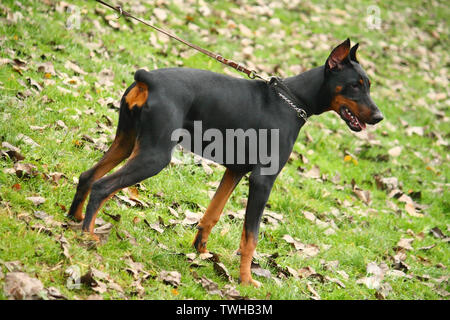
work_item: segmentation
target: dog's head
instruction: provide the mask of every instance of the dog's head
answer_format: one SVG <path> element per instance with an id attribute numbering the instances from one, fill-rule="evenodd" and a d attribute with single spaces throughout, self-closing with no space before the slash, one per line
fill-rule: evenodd
<path id="1" fill-rule="evenodd" d="M 325 79 L 323 88 L 327 97 L 327 109 L 323 111 L 329 111 L 333 110 L 339 114 L 351 130 L 356 131 L 361 131 L 369 124 L 373 125 L 383 120 L 383 115 L 370 96 L 370 89 L 371 83 L 367 75 L 360 65 L 356 57 L 356 52 L 358 48 L 358 43 L 350 48 L 350 40 L 348 39 L 332 50 L 325 64 Z"/>

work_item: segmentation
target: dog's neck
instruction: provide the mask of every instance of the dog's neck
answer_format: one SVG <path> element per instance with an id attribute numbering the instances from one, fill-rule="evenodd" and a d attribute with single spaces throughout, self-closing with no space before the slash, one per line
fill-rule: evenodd
<path id="1" fill-rule="evenodd" d="M 327 100 L 323 93 L 324 73 L 324 66 L 320 66 L 295 76 L 283 79 L 286 85 L 299 100 L 305 104 L 301 106 L 310 115 L 322 113 L 327 104 Z"/>

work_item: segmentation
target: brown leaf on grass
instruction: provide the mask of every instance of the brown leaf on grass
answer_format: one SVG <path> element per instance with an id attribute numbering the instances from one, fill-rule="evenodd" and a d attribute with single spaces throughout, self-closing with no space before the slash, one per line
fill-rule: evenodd
<path id="1" fill-rule="evenodd" d="M 444 233 L 443 234 L 442 230 L 437 227 L 433 227 L 435 228 L 430 229 L 430 232 L 435 238 L 440 239 L 445 239 L 446 237 Z"/>
<path id="2" fill-rule="evenodd" d="M 119 214 L 113 215 L 115 214 L 110 214 L 105 211 L 103 211 L 103 213 L 113 219 L 114 221 L 119 222 L 120 222 L 121 218 L 121 215 Z"/>
<path id="3" fill-rule="evenodd" d="M 404 261 L 405 261 L 407 257 L 404 249 L 398 252 L 397 253 L 397 254 L 392 257 L 393 263 L 392 268 L 393 266 L 394 270 L 403 271 L 407 272 L 410 268 Z"/>
<path id="4" fill-rule="evenodd" d="M 282 237 L 286 242 L 290 243 L 296 250 L 300 252 L 300 254 L 305 256 L 306 257 L 311 257 L 316 256 L 319 252 L 320 250 L 318 246 L 314 244 L 304 244 L 290 236 L 291 235 L 286 235 Z"/>
<path id="5" fill-rule="evenodd" d="M 223 287 L 222 292 L 224 297 L 231 300 L 240 300 L 249 299 L 246 297 L 241 296 L 239 292 L 234 286 L 228 284 Z"/>
<path id="6" fill-rule="evenodd" d="M 200 277 L 198 276 L 196 272 L 192 272 L 193 276 L 196 282 L 202 285 L 202 286 L 207 292 L 207 293 L 212 295 L 216 294 L 222 297 L 223 295 L 222 291 L 221 291 L 216 283 L 209 279 L 204 276 Z"/>
<path id="7" fill-rule="evenodd" d="M 303 174 L 303 176 L 308 178 L 315 179 L 319 179 L 321 178 L 320 169 L 317 165 L 315 165 L 308 171 Z"/>
<path id="8" fill-rule="evenodd" d="M 120 104 L 118 100 L 111 97 L 107 97 L 109 98 L 101 98 L 96 101 L 102 106 L 106 106 L 112 109 L 120 109 Z"/>
<path id="9" fill-rule="evenodd" d="M 34 141 L 34 140 L 29 137 L 21 133 L 17 135 L 17 139 L 22 141 L 26 144 L 31 146 L 32 147 L 40 147 L 40 145 Z"/>
<path id="10" fill-rule="evenodd" d="M 357 197 L 363 202 L 367 205 L 370 205 L 371 201 L 372 201 L 371 198 L 370 192 L 367 190 L 363 190 L 357 186 L 354 180 L 352 180 L 352 190 Z"/>
<path id="11" fill-rule="evenodd" d="M 36 223 L 37 224 L 30 225 L 29 228 L 34 231 L 36 231 L 38 234 L 41 233 L 51 236 L 53 235 L 53 230 L 43 225 Z"/>
<path id="12" fill-rule="evenodd" d="M 298 270 L 297 272 L 300 278 L 308 278 L 309 276 L 317 274 L 317 273 L 314 268 L 307 266 L 309 267 L 305 267 Z"/>
<path id="13" fill-rule="evenodd" d="M 262 220 L 263 223 L 268 224 L 269 224 L 274 227 L 278 227 L 279 223 L 282 222 L 283 218 L 284 217 L 280 214 L 272 211 L 266 210 L 265 209 L 264 214 Z"/>
<path id="14" fill-rule="evenodd" d="M 103 88 L 104 87 L 110 87 L 114 85 L 113 81 L 115 77 L 114 73 L 112 69 L 102 69 L 98 74 L 98 82 L 97 80 L 96 84 Z"/>
<path id="15" fill-rule="evenodd" d="M 174 209 L 172 207 L 168 206 L 167 209 L 168 207 L 169 212 L 177 218 L 179 218 L 179 216 L 178 212 Z"/>
<path id="16" fill-rule="evenodd" d="M 45 293 L 48 299 L 51 300 L 68 300 L 68 298 L 61 293 L 58 288 L 53 287 L 49 287 L 45 289 Z"/>
<path id="17" fill-rule="evenodd" d="M 378 189 L 382 190 L 386 190 L 386 192 L 389 192 L 395 189 L 397 189 L 401 187 L 399 182 L 398 179 L 399 178 L 394 177 L 382 178 L 381 176 L 377 175 L 375 175 L 374 178 Z"/>
<path id="18" fill-rule="evenodd" d="M 308 281 L 307 286 L 308 289 L 313 296 L 311 298 L 314 300 L 321 300 L 321 297 L 320 296 L 311 284 Z"/>
<path id="19" fill-rule="evenodd" d="M 1 144 L 2 148 L 7 149 L 1 151 L 2 157 L 4 156 L 8 156 L 9 158 L 15 162 L 20 161 L 25 159 L 25 157 L 20 153 L 20 149 L 12 145 L 5 141 Z"/>
<path id="20" fill-rule="evenodd" d="M 413 250 L 413 246 L 412 248 L 411 243 L 415 240 L 412 238 L 402 238 L 398 241 L 397 246 L 397 250 L 401 249 L 408 250 Z"/>
<path id="21" fill-rule="evenodd" d="M 297 250 L 303 250 L 305 247 L 305 245 L 299 241 L 295 239 L 291 236 L 286 234 L 286 235 L 283 236 L 283 240 L 284 240 L 293 246 Z"/>
<path id="22" fill-rule="evenodd" d="M 49 61 L 47 62 L 37 64 L 37 71 L 41 73 L 44 73 L 45 78 L 50 77 L 46 75 L 55 76 L 56 74 L 55 69 L 52 62 Z"/>
<path id="23" fill-rule="evenodd" d="M 126 260 L 126 263 L 128 266 L 125 270 L 131 274 L 135 280 L 146 280 L 149 278 L 153 277 L 149 272 L 145 271 L 143 263 L 134 261 L 130 255 Z"/>
<path id="24" fill-rule="evenodd" d="M 116 283 L 112 279 L 109 275 L 103 272 L 92 267 L 91 266 L 87 273 L 80 278 L 81 282 L 87 285 L 95 291 L 99 293 L 103 293 L 110 289 L 120 292 L 123 292 L 123 289 Z"/>
<path id="25" fill-rule="evenodd" d="M 271 271 L 267 269 L 263 269 L 258 263 L 252 261 L 251 266 L 251 272 L 256 275 L 259 276 L 269 279 L 272 277 Z"/>
<path id="26" fill-rule="evenodd" d="M 33 89 L 37 90 L 39 92 L 43 90 L 42 86 L 37 82 L 31 78 L 29 77 L 26 78 L 26 79 L 29 86 Z"/>
<path id="27" fill-rule="evenodd" d="M 71 265 L 64 271 L 64 275 L 67 277 L 66 282 L 66 287 L 70 289 L 79 289 L 79 288 L 81 284 L 81 276 L 79 267 L 75 265 Z"/>
<path id="28" fill-rule="evenodd" d="M 55 184 L 57 185 L 62 178 L 67 178 L 63 173 L 57 172 L 52 172 L 48 174 L 45 174 L 45 177 L 50 180 Z"/>
<path id="29" fill-rule="evenodd" d="M 316 217 L 313 213 L 306 211 L 303 212 L 303 213 L 306 219 L 311 220 L 309 221 L 315 222 L 317 218 Z"/>
<path id="30" fill-rule="evenodd" d="M 409 202 L 405 203 L 405 210 L 410 216 L 417 217 L 422 217 L 425 215 L 418 213 L 417 213 L 416 209 L 413 203 L 412 202 Z"/>
<path id="31" fill-rule="evenodd" d="M 376 291 L 375 295 L 378 300 L 385 300 L 386 298 L 393 289 L 389 283 L 386 282 L 381 284 L 380 288 Z"/>
<path id="32" fill-rule="evenodd" d="M 277 270 L 278 274 L 278 277 L 288 277 L 292 276 L 291 272 L 286 268 L 281 266 L 276 262 L 276 258 L 280 257 L 278 253 L 274 253 L 274 254 L 268 256 L 267 259 L 269 266 Z"/>
<path id="33" fill-rule="evenodd" d="M 13 168 L 15 173 L 17 177 L 22 178 L 28 178 L 32 177 L 37 176 L 38 172 L 36 166 L 32 165 L 33 164 L 23 163 L 19 162 L 15 163 Z"/>
<path id="34" fill-rule="evenodd" d="M 43 220 L 44 222 L 47 226 L 56 227 L 61 227 L 63 224 L 60 222 L 54 220 L 53 217 L 53 216 L 47 214 L 46 212 L 42 211 L 35 211 L 34 210 L 33 215 L 35 218 Z"/>
<path id="35" fill-rule="evenodd" d="M 245 216 L 245 209 L 242 209 L 235 212 L 230 210 L 227 210 L 225 213 L 226 216 L 233 220 L 236 219 L 243 220 Z"/>
<path id="36" fill-rule="evenodd" d="M 103 225 L 94 229 L 94 233 L 99 237 L 101 243 L 106 243 L 112 229 L 115 226 L 110 223 L 107 223 Z"/>
<path id="37" fill-rule="evenodd" d="M 434 245 L 426 246 L 418 248 L 418 250 L 425 251 L 427 251 L 435 247 L 436 245 L 437 244 L 432 244 Z"/>
<path id="38" fill-rule="evenodd" d="M 38 206 L 44 203 L 47 200 L 44 198 L 39 196 L 36 196 L 32 197 L 27 197 L 26 199 L 30 201 L 36 206 Z"/>
<path id="39" fill-rule="evenodd" d="M 206 260 L 214 263 L 215 262 L 219 263 L 220 262 L 220 258 L 219 254 L 212 252 L 206 252 L 208 253 L 203 253 L 199 254 L 199 258 L 202 260 Z"/>
<path id="40" fill-rule="evenodd" d="M 328 276 L 325 276 L 324 279 L 330 282 L 336 283 L 338 285 L 343 288 L 346 288 L 345 284 L 343 282 L 336 278 L 332 278 Z"/>
<path id="41" fill-rule="evenodd" d="M 403 148 L 401 146 L 397 146 L 395 147 L 394 147 L 388 150 L 388 154 L 393 157 L 398 157 L 401 153 Z"/>
<path id="42" fill-rule="evenodd" d="M 126 188 L 122 189 L 122 192 L 126 195 L 120 196 L 122 195 L 116 195 L 116 197 L 126 204 L 132 207 L 148 208 L 148 204 L 138 198 L 139 197 L 139 193 L 137 188 L 133 187 L 128 187 L 130 188 Z"/>
<path id="43" fill-rule="evenodd" d="M 372 289 L 378 289 L 381 287 L 381 283 L 384 278 L 385 273 L 388 271 L 388 267 L 384 263 L 378 264 L 374 262 L 372 262 L 368 264 L 366 268 L 366 272 L 369 276 L 368 277 L 364 277 L 356 281 L 357 284 L 364 284 L 367 288 Z"/>
<path id="44" fill-rule="evenodd" d="M 64 66 L 67 69 L 69 69 L 73 71 L 78 74 L 82 75 L 86 75 L 89 74 L 82 69 L 76 64 L 72 62 L 69 60 L 67 60 Z"/>
<path id="45" fill-rule="evenodd" d="M 214 171 L 211 168 L 205 161 L 201 161 L 201 165 L 204 171 L 207 175 L 209 175 L 213 174 Z"/>
<path id="46" fill-rule="evenodd" d="M 161 226 L 160 222 L 151 224 L 145 219 L 144 218 L 144 223 L 150 228 L 153 230 L 154 230 L 161 234 L 164 232 L 164 225 Z"/>
<path id="47" fill-rule="evenodd" d="M 0 259 L 0 264 L 3 264 L 9 272 L 20 272 L 23 270 L 23 266 L 22 262 L 18 260 L 14 261 L 12 261 L 2 262 Z"/>
<path id="48" fill-rule="evenodd" d="M 40 280 L 31 277 L 27 274 L 23 272 L 11 272 L 6 275 L 5 280 L 4 289 L 4 293 L 9 299 L 18 300 L 35 300 L 42 299 L 42 295 L 44 291 L 44 287 Z"/>
<path id="49" fill-rule="evenodd" d="M 218 275 L 223 277 L 225 279 L 232 283 L 233 281 L 233 280 L 227 269 L 223 263 L 219 262 L 214 262 L 213 265 L 214 269 Z"/>
<path id="50" fill-rule="evenodd" d="M 55 123 L 57 129 L 62 129 L 67 130 L 68 128 L 66 124 L 61 120 L 57 120 Z"/>
<path id="51" fill-rule="evenodd" d="M 127 230 L 122 230 L 119 232 L 116 228 L 116 234 L 118 238 L 122 241 L 124 240 L 128 240 L 128 242 L 134 246 L 138 246 L 136 238 L 131 235 Z M 123 235 L 120 234 L 123 233 Z"/>
<path id="52" fill-rule="evenodd" d="M 181 275 L 179 272 L 175 271 L 166 271 L 164 270 L 160 272 L 158 279 L 166 284 L 172 285 L 175 288 L 179 286 L 181 282 Z"/>
<path id="53" fill-rule="evenodd" d="M 69 250 L 70 249 L 70 245 L 66 238 L 62 234 L 56 238 L 57 240 L 60 244 L 63 251 L 63 255 L 70 261 L 71 261 L 71 258 Z"/>
<path id="54" fill-rule="evenodd" d="M 202 217 L 204 215 L 201 213 L 196 213 L 189 211 L 191 210 L 186 210 L 185 213 L 185 217 L 183 221 L 181 221 L 181 224 L 186 225 L 193 225 L 198 223 Z"/>

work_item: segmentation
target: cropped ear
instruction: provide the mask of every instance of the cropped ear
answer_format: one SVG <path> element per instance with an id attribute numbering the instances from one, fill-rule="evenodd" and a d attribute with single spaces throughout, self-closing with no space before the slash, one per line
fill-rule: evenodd
<path id="1" fill-rule="evenodd" d="M 335 48 L 333 50 L 327 60 L 325 66 L 327 70 L 340 69 L 342 68 L 347 59 L 350 52 L 350 40 L 349 38 Z"/>
<path id="2" fill-rule="evenodd" d="M 357 63 L 359 63 L 356 56 L 356 52 L 359 46 L 359 43 L 358 43 L 354 45 L 350 50 L 349 56 L 351 60 Z"/>

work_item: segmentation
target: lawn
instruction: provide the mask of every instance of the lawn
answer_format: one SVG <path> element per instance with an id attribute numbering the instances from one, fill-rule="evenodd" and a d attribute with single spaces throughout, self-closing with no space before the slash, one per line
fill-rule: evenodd
<path id="1" fill-rule="evenodd" d="M 5 283 L 9 273 L 20 272 L 43 283 L 40 297 L 78 299 L 332 299 L 449 299 L 450 181 L 449 156 L 449 7 L 447 1 L 332 1 L 137 1 L 124 1 L 124 9 L 171 31 L 194 43 L 246 64 L 266 75 L 291 76 L 323 64 L 333 47 L 349 37 L 353 43 L 360 42 L 358 57 L 372 81 L 371 95 L 385 116 L 381 123 L 355 135 L 335 113 L 312 118 L 301 130 L 290 159 L 273 187 L 261 228 L 252 277 L 262 283 L 261 289 L 240 285 L 238 248 L 243 224 L 242 214 L 248 192 L 248 178 L 244 178 L 235 190 L 209 240 L 208 247 L 214 255 L 198 256 L 192 246 L 196 222 L 205 210 L 225 168 L 197 159 L 186 162 L 175 161 L 158 175 L 122 192 L 107 202 L 99 214 L 99 230 L 106 240 L 96 246 L 66 218 L 80 174 L 96 163 L 113 140 L 118 117 L 118 102 L 139 68 L 192 67 L 243 77 L 238 73 L 142 25 L 115 16 L 114 12 L 92 1 L 3 1 L 0 5 L 0 143 L 0 299 L 7 299 L 11 295 Z"/>

